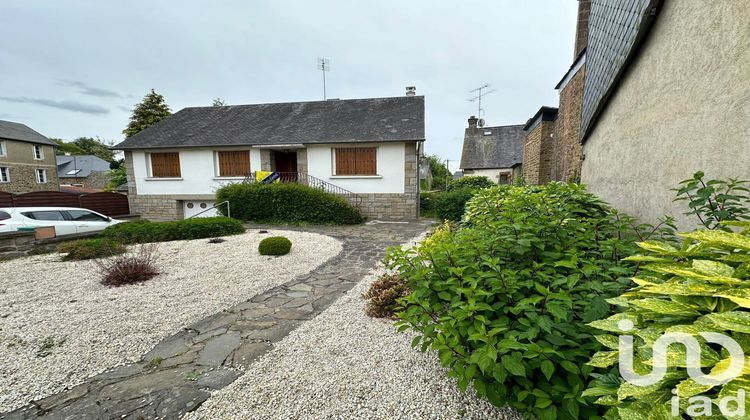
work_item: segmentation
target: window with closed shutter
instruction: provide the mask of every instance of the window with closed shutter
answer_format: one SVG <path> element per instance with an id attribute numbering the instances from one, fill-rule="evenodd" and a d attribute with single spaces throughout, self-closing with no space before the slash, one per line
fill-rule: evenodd
<path id="1" fill-rule="evenodd" d="M 250 172 L 250 155 L 248 151 L 219 151 L 217 154 L 219 174 L 220 177 L 241 177 L 248 176 Z"/>
<path id="2" fill-rule="evenodd" d="M 168 153 L 150 153 L 151 171 L 151 176 L 155 178 L 176 178 L 181 176 L 179 156 L 179 153 L 175 152 Z"/>
<path id="3" fill-rule="evenodd" d="M 377 171 L 376 148 L 335 148 L 335 175 L 376 175 Z"/>

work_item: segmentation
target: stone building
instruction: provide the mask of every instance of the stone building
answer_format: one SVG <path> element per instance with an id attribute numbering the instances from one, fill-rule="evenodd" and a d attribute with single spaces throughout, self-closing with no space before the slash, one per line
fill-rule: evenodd
<path id="1" fill-rule="evenodd" d="M 573 61 L 569 69 L 555 87 L 559 94 L 559 104 L 557 108 L 543 107 L 529 120 L 524 150 L 524 171 L 526 182 L 543 183 L 551 181 L 571 181 L 580 179 L 582 161 L 583 157 L 580 136 L 581 108 L 583 95 L 589 18 L 591 5 L 591 0 L 578 0 L 578 13 Z M 551 108 L 556 110 L 553 120 L 545 119 L 543 125 L 533 125 L 539 117 L 552 118 Z M 545 138 L 540 142 L 539 133 L 532 128 L 545 131 Z"/>
<path id="2" fill-rule="evenodd" d="M 684 215 L 686 208 L 683 202 L 673 202 L 675 186 L 698 170 L 703 170 L 708 178 L 727 178 L 750 179 L 750 28 L 750 6 L 746 0 L 702 1 L 675 1 L 635 0 L 617 8 L 612 7 L 611 1 L 592 0 L 591 4 L 582 113 L 582 140 L 584 157 L 581 178 L 591 191 L 618 208 L 636 216 L 645 222 L 653 222 L 665 215 L 676 216 L 680 229 L 689 229 L 697 225 L 695 218 Z"/>
<path id="3" fill-rule="evenodd" d="M 109 184 L 109 177 L 110 163 L 94 155 L 67 155 L 61 156 L 56 156 L 58 172 L 61 185 L 72 186 L 90 190 L 103 190 Z"/>
<path id="4" fill-rule="evenodd" d="M 282 181 L 315 183 L 354 199 L 363 214 L 372 219 L 414 219 L 418 216 L 419 163 L 425 138 L 424 119 L 424 97 L 414 95 L 411 90 L 401 97 L 186 108 L 118 144 L 115 149 L 124 150 L 131 212 L 152 220 L 173 220 L 198 214 L 214 206 L 216 189 L 229 183 L 243 181 L 256 171 L 277 172 Z M 213 210 L 201 214 L 212 215 Z"/>
<path id="5" fill-rule="evenodd" d="M 38 191 L 59 190 L 59 186 L 55 156 L 55 143 L 44 136 L 23 124 L 7 121 L 0 121 L 0 191 L 12 193 L 24 193 Z"/>
<path id="6" fill-rule="evenodd" d="M 479 119 L 473 116 L 468 119 L 468 126 L 465 130 L 460 166 L 464 176 L 484 176 L 496 183 L 503 184 L 509 184 L 515 178 L 521 175 L 523 158 L 524 136 L 523 125 L 518 125 L 483 127 L 478 126 Z"/>

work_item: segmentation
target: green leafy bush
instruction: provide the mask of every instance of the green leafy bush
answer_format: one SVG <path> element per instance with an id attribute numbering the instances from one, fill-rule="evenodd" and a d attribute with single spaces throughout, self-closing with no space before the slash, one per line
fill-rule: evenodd
<path id="1" fill-rule="evenodd" d="M 289 253 L 291 249 L 292 245 L 291 241 L 285 237 L 279 236 L 264 238 L 259 244 L 258 250 L 261 255 L 272 255 L 274 256 L 285 255 Z"/>
<path id="2" fill-rule="evenodd" d="M 695 215 L 703 226 L 709 229 L 729 229 L 721 222 L 728 221 L 750 220 L 750 191 L 748 187 L 750 181 L 741 181 L 736 179 L 720 180 L 704 180 L 705 174 L 700 171 L 694 174 L 692 178 L 681 182 L 680 187 L 674 190 L 678 194 L 674 201 L 687 201 L 689 210 L 685 215 Z"/>
<path id="3" fill-rule="evenodd" d="M 57 248 L 58 252 L 67 254 L 62 259 L 66 261 L 75 260 L 84 260 L 88 259 L 109 257 L 115 255 L 126 253 L 126 248 L 120 243 L 111 239 L 103 238 L 92 238 L 73 241 L 60 244 Z"/>
<path id="4" fill-rule="evenodd" d="M 626 258 L 629 262 L 642 264 L 634 280 L 636 285 L 621 296 L 610 301 L 620 307 L 620 312 L 606 319 L 594 321 L 590 325 L 603 331 L 596 339 L 608 348 L 595 354 L 589 364 L 599 368 L 609 368 L 584 394 L 598 397 L 597 403 L 611 408 L 609 415 L 613 418 L 672 418 L 670 402 L 673 388 L 678 390 L 681 415 L 691 417 L 686 411 L 688 399 L 695 396 L 704 396 L 714 400 L 730 396 L 735 397 L 739 388 L 747 389 L 750 385 L 750 373 L 746 367 L 741 376 L 723 385 L 701 385 L 689 378 L 686 369 L 686 351 L 682 345 L 670 345 L 667 356 L 667 372 L 662 380 L 652 386 L 638 386 L 622 380 L 611 367 L 618 364 L 618 335 L 632 334 L 635 352 L 633 365 L 637 374 L 650 373 L 654 341 L 665 333 L 685 333 L 698 338 L 702 352 L 702 371 L 716 373 L 726 368 L 728 360 L 726 352 L 719 352 L 698 336 L 699 332 L 718 332 L 731 337 L 738 342 L 746 355 L 750 349 L 750 227 L 750 222 L 729 222 L 744 229 L 741 233 L 704 230 L 681 234 L 685 239 L 679 248 L 668 242 L 650 241 L 639 243 L 644 253 Z M 621 331 L 619 321 L 629 319 L 634 325 L 633 330 Z M 750 394 L 745 405 L 750 406 Z M 720 410 L 714 406 L 714 415 Z"/>
<path id="5" fill-rule="evenodd" d="M 231 215 L 239 219 L 258 222 L 275 222 L 341 224 L 357 224 L 363 221 L 361 213 L 344 198 L 313 187 L 294 183 L 252 184 L 238 183 L 223 186 L 217 192 L 217 202 L 230 201 Z"/>
<path id="6" fill-rule="evenodd" d="M 485 176 L 465 176 L 451 181 L 448 190 L 468 188 L 471 189 L 480 189 L 489 188 L 498 185 Z"/>
<path id="7" fill-rule="evenodd" d="M 224 217 L 210 217 L 208 218 L 196 218 L 167 222 L 152 222 L 141 220 L 117 224 L 107 227 L 102 233 L 103 237 L 129 244 L 135 243 L 158 242 L 207 238 L 244 233 L 245 229 L 241 222 L 235 219 Z"/>
<path id="8" fill-rule="evenodd" d="M 409 290 L 405 281 L 396 274 L 385 274 L 372 283 L 370 287 L 362 297 L 369 300 L 366 307 L 365 311 L 368 316 L 378 318 L 393 317 L 396 310 L 401 307 L 397 300 L 409 294 Z"/>
<path id="9" fill-rule="evenodd" d="M 464 213 L 466 203 L 473 197 L 476 191 L 468 188 L 461 188 L 435 194 L 432 201 L 435 213 L 440 220 L 460 221 Z"/>
<path id="10" fill-rule="evenodd" d="M 419 333 L 412 345 L 437 351 L 441 362 L 458 381 L 459 387 L 464 390 L 472 383 L 477 393 L 488 398 L 493 404 L 512 406 L 526 415 L 546 419 L 592 418 L 604 411 L 581 393 L 588 385 L 593 367 L 586 364 L 594 353 L 604 348 L 594 337 L 594 329 L 585 324 L 608 314 L 610 306 L 606 299 L 621 294 L 636 268 L 636 262 L 621 261 L 621 257 L 633 254 L 637 248 L 635 242 L 655 230 L 644 226 L 635 226 L 631 218 L 616 212 L 578 185 L 552 183 L 545 186 L 531 187 L 507 186 L 481 190 L 468 204 L 463 226 L 446 226 L 414 250 L 391 249 L 386 261 L 389 267 L 398 271 L 412 293 L 401 300 L 406 309 L 399 312 L 400 330 L 413 329 Z"/>

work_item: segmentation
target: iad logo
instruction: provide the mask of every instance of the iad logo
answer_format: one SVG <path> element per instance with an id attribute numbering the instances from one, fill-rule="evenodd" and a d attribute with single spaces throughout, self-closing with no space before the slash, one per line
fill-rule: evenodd
<path id="1" fill-rule="evenodd" d="M 733 339 L 723 334 L 710 332 L 699 332 L 700 336 L 707 342 L 721 345 L 729 352 L 729 365 L 725 370 L 712 374 L 704 374 L 701 368 L 701 351 L 699 342 L 693 336 L 683 333 L 667 333 L 657 339 L 653 346 L 653 356 L 652 371 L 646 375 L 639 375 L 633 370 L 634 348 L 632 335 L 623 335 L 619 337 L 619 370 L 622 376 L 627 382 L 639 386 L 648 386 L 658 383 L 665 376 L 667 369 L 667 354 L 669 345 L 675 343 L 682 344 L 686 349 L 687 370 L 690 377 L 700 384 L 714 386 L 724 384 L 741 375 L 745 361 L 745 355 L 740 345 Z M 745 416 L 745 390 L 739 389 L 735 397 L 725 397 L 719 401 L 719 407 L 722 414 L 726 416 Z M 687 414 L 692 416 L 699 415 L 712 415 L 712 403 L 710 398 L 703 396 L 695 396 L 688 399 Z M 620 320 L 618 324 L 619 329 L 626 332 L 633 330 L 634 324 L 629 320 Z M 672 415 L 679 416 L 679 396 L 674 396 L 671 401 Z M 733 401 L 736 405 L 736 409 L 732 410 L 729 406 Z M 672 394 L 678 394 L 676 388 Z"/>

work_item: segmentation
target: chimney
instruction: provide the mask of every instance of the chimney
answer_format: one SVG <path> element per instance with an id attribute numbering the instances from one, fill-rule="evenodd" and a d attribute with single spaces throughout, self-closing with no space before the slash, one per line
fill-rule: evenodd
<path id="1" fill-rule="evenodd" d="M 474 115 L 470 116 L 468 120 L 469 128 L 469 133 L 472 134 L 476 134 L 477 130 L 478 118 L 477 119 Z"/>
<path id="2" fill-rule="evenodd" d="M 416 87 L 414 86 L 407 86 L 405 95 L 408 96 L 415 96 L 416 94 Z"/>
<path id="3" fill-rule="evenodd" d="M 586 48 L 588 37 L 588 25 L 591 6 L 591 0 L 578 0 L 578 11 L 574 55 L 574 59 Z"/>

